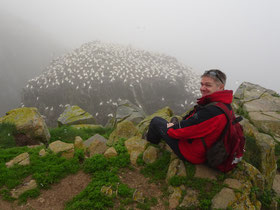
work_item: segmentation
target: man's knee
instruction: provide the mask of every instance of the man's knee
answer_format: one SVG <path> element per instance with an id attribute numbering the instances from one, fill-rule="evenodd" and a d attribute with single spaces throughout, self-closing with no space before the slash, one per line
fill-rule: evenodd
<path id="1" fill-rule="evenodd" d="M 155 117 L 151 120 L 151 124 L 157 124 L 163 122 L 164 119 L 160 117 L 157 116 Z"/>

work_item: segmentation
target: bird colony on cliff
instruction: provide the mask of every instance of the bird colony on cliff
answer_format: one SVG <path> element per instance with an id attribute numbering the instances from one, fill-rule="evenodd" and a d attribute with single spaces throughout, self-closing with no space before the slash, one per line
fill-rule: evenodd
<path id="1" fill-rule="evenodd" d="M 199 88 L 199 77 L 186 66 L 178 62 L 175 58 L 161 54 L 133 48 L 129 46 L 94 41 L 89 43 L 84 44 L 79 48 L 72 51 L 58 58 L 53 60 L 49 66 L 45 68 L 42 74 L 30 80 L 22 92 L 22 102 L 21 106 L 28 106 L 37 107 L 40 113 L 46 116 L 48 124 L 52 124 L 68 105 L 77 105 L 96 117 L 98 123 L 104 124 L 113 116 L 119 102 L 126 99 L 143 109 L 147 114 L 151 113 L 165 106 L 169 106 L 176 113 L 183 113 L 193 104 L 200 95 Z"/>

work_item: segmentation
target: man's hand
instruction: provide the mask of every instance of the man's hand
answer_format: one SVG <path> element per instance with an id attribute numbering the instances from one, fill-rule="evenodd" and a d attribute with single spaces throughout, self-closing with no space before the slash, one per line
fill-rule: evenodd
<path id="1" fill-rule="evenodd" d="M 175 124 L 171 123 L 167 123 L 167 128 L 169 128 L 173 126 Z"/>

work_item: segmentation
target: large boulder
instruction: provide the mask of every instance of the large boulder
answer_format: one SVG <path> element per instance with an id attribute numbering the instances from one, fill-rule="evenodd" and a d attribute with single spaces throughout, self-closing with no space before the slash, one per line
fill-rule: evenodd
<path id="1" fill-rule="evenodd" d="M 136 125 L 142 121 L 145 117 L 146 115 L 142 109 L 133 104 L 127 100 L 123 100 L 119 102 L 116 112 L 115 121 L 116 124 L 121 122 L 125 120 L 133 122 Z"/>
<path id="2" fill-rule="evenodd" d="M 265 183 L 266 183 L 266 187 L 270 189 L 272 186 L 274 178 L 276 174 L 277 168 L 275 153 L 275 143 L 272 137 L 266 134 L 262 133 L 260 133 L 256 127 L 250 123 L 248 119 L 244 119 L 240 122 L 244 129 L 244 133 L 247 137 L 247 139 L 245 157 L 250 162 L 256 167 L 257 167 L 264 177 Z M 255 154 L 257 153 L 258 155 Z"/>
<path id="3" fill-rule="evenodd" d="M 0 123 L 12 123 L 16 125 L 16 128 L 19 136 L 17 137 L 16 135 L 16 141 L 17 145 L 21 146 L 38 144 L 41 143 L 47 144 L 48 143 L 50 138 L 50 134 L 46 124 L 43 118 L 38 111 L 37 108 L 32 107 L 28 108 L 29 107 L 22 107 L 24 108 L 13 109 L 6 113 L 6 116 L 1 117 L 0 119 Z"/>
<path id="4" fill-rule="evenodd" d="M 277 137 L 280 137 L 280 97 L 276 92 L 272 90 L 266 89 L 258 85 L 252 84 L 247 82 L 243 82 L 237 90 L 234 95 L 235 101 L 243 112 L 247 113 L 249 117 L 251 122 L 260 130 L 266 133 L 268 133 Z"/>
<path id="5" fill-rule="evenodd" d="M 248 82 L 243 82 L 234 94 L 235 102 L 238 114 L 242 114 L 250 120 L 244 119 L 241 123 L 244 129 L 244 132 L 247 137 L 247 140 L 245 158 L 251 156 L 252 163 L 261 172 L 264 178 L 267 189 L 271 189 L 277 168 L 275 154 L 275 143 L 274 139 L 280 138 L 280 97 L 276 92 Z"/>
<path id="6" fill-rule="evenodd" d="M 78 106 L 74 105 L 75 106 L 68 106 L 65 110 L 59 117 L 57 121 L 59 126 L 66 125 L 71 125 L 90 124 L 95 124 L 95 120 L 92 115 L 82 109 Z"/>

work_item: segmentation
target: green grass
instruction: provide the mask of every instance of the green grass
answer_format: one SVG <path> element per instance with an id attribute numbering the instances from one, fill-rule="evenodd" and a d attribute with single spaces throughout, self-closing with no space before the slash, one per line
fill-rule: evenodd
<path id="1" fill-rule="evenodd" d="M 80 193 L 67 203 L 66 208 L 67 210 L 82 209 L 88 210 L 95 209 L 102 209 L 113 208 L 114 204 L 114 199 L 117 197 L 116 192 L 118 192 L 118 197 L 120 200 L 121 206 L 127 205 L 133 202 L 132 197 L 134 190 L 130 188 L 126 185 L 122 184 L 118 176 L 118 172 L 120 168 L 128 167 L 130 163 L 129 155 L 124 145 L 125 139 L 121 139 L 113 145 L 117 152 L 118 152 L 118 156 L 106 159 L 103 155 L 97 154 L 85 160 L 83 168 L 84 171 L 92 175 L 92 180 L 90 184 Z M 113 196 L 108 196 L 102 193 L 101 190 L 102 186 L 111 186 L 113 190 Z"/>
<path id="2" fill-rule="evenodd" d="M 168 170 L 170 159 L 170 153 L 167 151 L 162 151 L 162 154 L 155 162 L 148 164 L 143 168 L 142 168 L 140 172 L 146 177 L 148 177 L 153 181 L 158 181 L 163 180 L 167 177 L 166 176 Z"/>
<path id="3" fill-rule="evenodd" d="M 30 198 L 35 198 L 39 196 L 40 194 L 40 190 L 38 188 L 34 188 L 36 189 L 29 190 L 23 193 L 19 196 L 18 201 L 19 204 L 26 203 L 27 199 Z"/>
<path id="4" fill-rule="evenodd" d="M 250 119 L 249 115 L 250 114 L 241 107 L 238 107 L 237 111 L 236 109 L 236 114 L 244 116 L 246 119 Z"/>
<path id="5" fill-rule="evenodd" d="M 63 178 L 70 174 L 76 173 L 81 167 L 80 162 L 81 154 L 75 154 L 74 158 L 68 160 L 56 154 L 51 153 L 41 158 L 38 154 L 42 147 L 35 148 L 19 147 L 16 148 L 4 149 L 0 149 L 0 188 L 4 187 L 1 192 L 3 199 L 12 201 L 9 192 L 10 190 L 23 183 L 23 180 L 29 176 L 36 180 L 38 187 L 37 189 L 26 192 L 19 197 L 19 202 L 25 202 L 28 197 L 37 197 L 40 193 L 41 188 L 48 189 L 52 184 L 57 183 Z M 24 166 L 16 165 L 10 168 L 5 167 L 5 163 L 23 152 L 28 152 L 30 156 L 30 165 Z"/>
<path id="6" fill-rule="evenodd" d="M 245 136 L 246 140 L 245 150 L 244 157 L 243 157 L 245 161 L 251 164 L 257 168 L 258 169 L 260 169 L 261 158 L 260 155 L 256 155 L 256 154 L 260 154 L 260 150 L 258 146 L 256 145 L 256 141 L 253 137 L 249 136 Z"/>
<path id="7" fill-rule="evenodd" d="M 3 148 L 9 148 L 17 146 L 15 140 L 14 135 L 18 133 L 17 132 L 15 124 L 7 123 L 0 123 L 0 149 Z"/>
<path id="8" fill-rule="evenodd" d="M 273 93 L 272 96 L 276 97 L 280 97 L 280 95 L 277 93 Z"/>
<path id="9" fill-rule="evenodd" d="M 103 127 L 95 128 L 82 128 L 78 129 L 70 126 L 65 126 L 64 124 L 64 126 L 53 128 L 49 128 L 50 136 L 51 134 L 50 143 L 57 140 L 61 140 L 61 141 L 69 143 L 73 143 L 75 139 L 76 136 L 80 136 L 83 140 L 86 140 L 96 134 L 99 134 L 103 136 L 107 139 L 109 138 L 109 136 L 113 130 L 113 128 L 101 128 Z"/>

